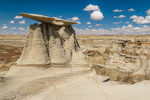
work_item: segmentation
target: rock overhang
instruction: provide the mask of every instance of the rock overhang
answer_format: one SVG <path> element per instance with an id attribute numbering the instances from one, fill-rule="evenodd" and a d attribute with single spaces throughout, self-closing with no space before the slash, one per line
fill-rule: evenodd
<path id="1" fill-rule="evenodd" d="M 23 13 L 19 13 L 19 15 L 24 17 L 32 19 L 38 21 L 45 23 L 48 23 L 52 25 L 59 26 L 68 26 L 74 24 L 79 24 L 77 22 L 69 21 L 70 20 L 65 20 L 55 17 L 50 17 L 42 15 L 35 14 Z"/>
<path id="2" fill-rule="evenodd" d="M 83 54 L 80 50 L 80 47 L 77 40 L 75 35 L 76 35 L 75 31 L 72 26 L 72 24 L 78 24 L 75 22 L 69 21 L 54 17 L 51 17 L 40 15 L 35 14 L 19 13 L 20 16 L 22 16 L 35 20 L 42 22 L 41 24 L 36 24 L 38 23 L 32 24 L 31 24 L 29 29 L 29 33 L 27 37 L 26 41 L 22 54 L 16 63 L 16 65 L 55 65 L 55 64 L 59 66 L 59 65 L 63 65 L 68 66 L 68 65 L 73 66 L 88 66 L 88 65 Z"/>

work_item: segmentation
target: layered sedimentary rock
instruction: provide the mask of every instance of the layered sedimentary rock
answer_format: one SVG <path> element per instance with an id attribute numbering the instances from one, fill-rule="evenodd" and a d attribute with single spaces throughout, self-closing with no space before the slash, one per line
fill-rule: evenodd
<path id="1" fill-rule="evenodd" d="M 26 14 L 22 13 L 19 15 L 32 19 L 43 22 L 40 25 L 36 24 L 30 25 L 29 34 L 26 41 L 23 52 L 20 58 L 17 62 L 17 65 L 36 65 L 55 64 L 66 64 L 71 62 L 72 60 L 73 52 L 75 52 L 77 53 L 79 49 L 79 45 L 77 41 L 75 36 L 75 32 L 71 25 L 74 24 L 78 24 L 75 22 L 67 21 L 65 20 L 53 17 L 52 18 L 50 17 L 40 15 L 32 14 Z"/>
<path id="2" fill-rule="evenodd" d="M 141 65 L 139 57 L 126 55 L 121 54 L 117 54 L 115 52 L 113 56 L 110 55 L 107 62 L 106 63 L 106 67 L 105 65 L 106 68 L 117 69 L 121 71 L 124 71 L 131 72 L 135 71 L 140 68 Z"/>
<path id="3" fill-rule="evenodd" d="M 137 71 L 132 74 L 134 75 L 146 75 L 146 76 L 150 75 L 150 59 L 146 61 Z"/>
<path id="4" fill-rule="evenodd" d="M 45 43 L 43 36 L 43 33 L 41 31 L 42 29 L 40 28 L 42 27 L 37 24 L 33 24 L 35 25 L 31 25 L 29 30 L 29 34 L 27 38 L 26 43 L 24 47 L 24 49 L 21 56 L 17 62 L 18 65 L 27 64 L 47 64 L 49 63 L 47 51 Z"/>
<path id="5" fill-rule="evenodd" d="M 35 20 L 45 23 L 48 23 L 52 25 L 61 26 L 68 26 L 74 24 L 78 24 L 76 22 L 72 22 L 72 21 L 65 20 L 55 17 L 50 17 L 36 14 L 31 14 L 23 13 L 19 13 L 19 15 L 29 18 Z"/>
<path id="6" fill-rule="evenodd" d="M 75 22 L 67 21 L 57 18 L 51 18 L 46 16 L 31 14 L 19 14 L 25 17 L 33 19 L 42 22 L 40 25 L 36 24 L 30 25 L 29 34 L 27 37 L 25 45 L 21 56 L 17 62 L 16 63 L 17 65 L 12 66 L 9 71 L 5 76 L 1 77 L 0 78 L 0 99 L 3 95 L 3 98 L 1 100 L 21 100 L 19 99 L 28 100 L 32 100 L 32 98 L 19 98 L 16 96 L 23 96 L 32 94 L 37 95 L 42 95 L 44 91 L 45 93 L 47 90 L 53 92 L 53 86 L 57 82 L 59 84 L 66 82 L 72 85 L 71 81 L 66 81 L 73 76 L 79 77 L 79 75 L 83 76 L 84 75 L 95 74 L 95 72 L 90 68 L 85 59 L 85 57 L 82 52 L 79 48 L 79 45 L 75 36 L 75 32 L 71 25 L 74 24 L 78 24 Z M 11 98 L 9 98 L 5 97 L 5 94 L 15 95 L 15 97 Z M 37 100 L 43 100 L 43 98 L 34 98 Z M 50 92 L 44 94 L 48 96 Z M 47 98 L 50 99 L 54 99 L 53 97 L 51 98 Z M 38 68 L 37 65 L 41 65 Z"/>
<path id="7" fill-rule="evenodd" d="M 149 44 L 148 40 L 141 40 L 137 39 L 139 40 L 134 40 L 134 42 L 128 41 L 118 41 L 112 45 L 110 46 L 109 50 L 115 52 L 114 54 L 109 56 L 108 60 L 105 65 L 107 65 L 104 67 L 112 69 L 116 69 L 120 71 L 131 72 L 134 74 L 132 75 L 143 75 L 145 76 L 150 75 L 150 68 L 149 63 L 150 59 Z M 120 48 L 119 50 L 117 49 Z"/>

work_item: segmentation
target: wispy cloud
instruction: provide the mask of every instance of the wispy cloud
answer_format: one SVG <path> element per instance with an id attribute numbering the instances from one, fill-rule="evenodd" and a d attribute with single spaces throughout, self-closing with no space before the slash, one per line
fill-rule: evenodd
<path id="1" fill-rule="evenodd" d="M 13 28 L 9 28 L 12 29 L 16 29 L 16 27 L 11 27 Z"/>
<path id="2" fill-rule="evenodd" d="M 116 9 L 112 11 L 115 12 L 122 12 L 126 10 L 120 10 Z"/>
<path id="3" fill-rule="evenodd" d="M 13 25 L 14 21 L 13 20 L 8 23 L 12 23 Z"/>
<path id="4" fill-rule="evenodd" d="M 123 18 L 127 16 L 125 15 L 122 15 L 118 16 L 114 16 L 114 18 Z"/>
<path id="5" fill-rule="evenodd" d="M 103 24 L 97 24 L 94 26 L 99 26 Z"/>
<path id="6" fill-rule="evenodd" d="M 83 9 L 83 10 L 88 11 L 95 11 L 100 10 L 99 6 L 90 4 Z"/>
<path id="7" fill-rule="evenodd" d="M 132 8 L 130 9 L 127 10 L 129 11 L 136 11 Z"/>
<path id="8" fill-rule="evenodd" d="M 23 21 L 20 21 L 17 23 L 21 24 L 25 24 L 26 23 L 25 20 L 21 20 Z"/>
<path id="9" fill-rule="evenodd" d="M 128 21 L 126 22 L 124 23 L 126 24 L 131 23 Z"/>
<path id="10" fill-rule="evenodd" d="M 9 28 L 6 26 L 1 27 L 4 29 Z"/>
<path id="11" fill-rule="evenodd" d="M 122 21 L 118 22 L 113 22 L 113 24 L 118 24 L 122 22 Z"/>
<path id="12" fill-rule="evenodd" d="M 87 22 L 86 24 L 93 24 L 91 22 Z"/>
<path id="13" fill-rule="evenodd" d="M 24 17 L 22 16 L 15 16 L 14 19 L 22 19 Z"/>

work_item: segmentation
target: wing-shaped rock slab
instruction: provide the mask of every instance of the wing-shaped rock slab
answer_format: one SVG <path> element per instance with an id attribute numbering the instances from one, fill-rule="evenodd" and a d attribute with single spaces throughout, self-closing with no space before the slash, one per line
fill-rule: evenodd
<path id="1" fill-rule="evenodd" d="M 38 21 L 42 22 L 47 23 L 58 26 L 68 26 L 74 24 L 79 24 L 76 22 L 70 21 L 61 19 L 56 17 L 50 17 L 36 14 L 20 13 L 19 14 L 19 15 L 25 17 Z"/>

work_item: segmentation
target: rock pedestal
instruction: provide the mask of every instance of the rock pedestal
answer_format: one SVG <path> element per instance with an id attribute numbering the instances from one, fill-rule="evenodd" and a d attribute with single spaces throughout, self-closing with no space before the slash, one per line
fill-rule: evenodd
<path id="1" fill-rule="evenodd" d="M 73 55 L 77 55 L 76 56 L 77 59 L 80 54 L 79 50 L 79 45 L 75 36 L 75 32 L 71 25 L 74 24 L 78 24 L 75 22 L 68 21 L 53 17 L 52 18 L 50 17 L 39 15 L 31 14 L 27 14 L 21 13 L 20 15 L 25 17 L 33 19 L 39 21 L 43 22 L 39 25 L 36 23 L 32 25 L 30 25 L 29 34 L 27 38 L 26 43 L 23 50 L 22 54 L 20 58 L 17 62 L 17 65 L 40 65 L 59 64 L 66 64 L 71 63 L 71 65 L 74 61 L 78 64 L 77 60 L 74 60 Z M 83 56 L 82 58 L 82 62 L 86 62 Z"/>

